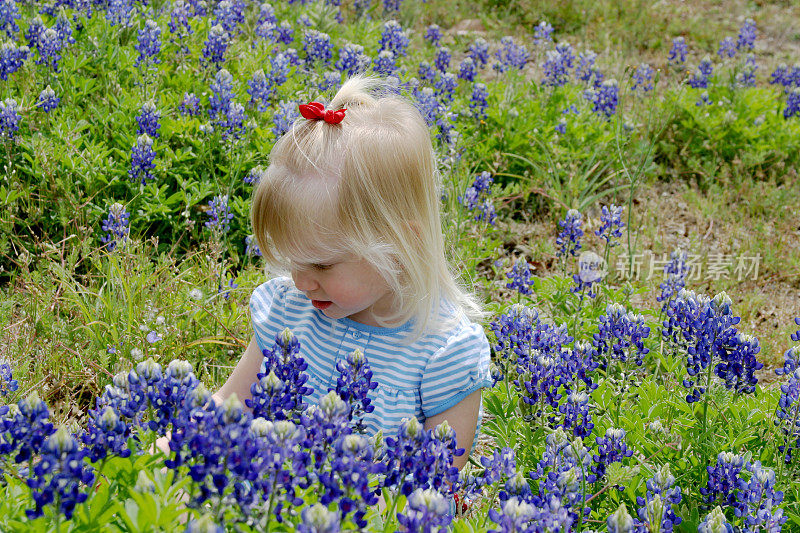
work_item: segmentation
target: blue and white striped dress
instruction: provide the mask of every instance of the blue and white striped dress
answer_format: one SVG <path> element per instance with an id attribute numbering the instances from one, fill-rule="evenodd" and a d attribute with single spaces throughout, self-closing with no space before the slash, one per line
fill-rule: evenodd
<path id="1" fill-rule="evenodd" d="M 421 422 L 452 407 L 480 388 L 491 386 L 489 344 L 481 327 L 464 317 L 447 331 L 423 336 L 411 344 L 403 344 L 404 335 L 411 326 L 410 322 L 395 329 L 365 325 L 346 318 L 331 319 L 315 308 L 304 294 L 295 288 L 290 278 L 282 277 L 272 279 L 256 288 L 250 299 L 251 320 L 258 345 L 261 350 L 272 348 L 277 334 L 288 326 L 300 342 L 300 352 L 308 364 L 309 384 L 314 390 L 307 400 L 314 404 L 337 383 L 336 363 L 358 347 L 366 356 L 378 386 L 370 395 L 375 410 L 364 418 L 369 433 L 373 434 L 380 430 L 387 436 L 396 435 L 401 419 L 414 416 Z"/>

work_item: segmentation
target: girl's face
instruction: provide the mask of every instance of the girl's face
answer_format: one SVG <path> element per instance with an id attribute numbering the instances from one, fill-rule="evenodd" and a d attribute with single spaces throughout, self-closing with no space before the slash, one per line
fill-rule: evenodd
<path id="1" fill-rule="evenodd" d="M 296 287 L 303 292 L 311 300 L 313 305 L 327 316 L 334 319 L 347 318 L 366 325 L 379 326 L 374 316 L 389 313 L 393 302 L 393 296 L 389 286 L 373 266 L 363 259 L 357 259 L 350 256 L 341 256 L 319 263 L 306 264 L 292 262 L 291 274 Z"/>

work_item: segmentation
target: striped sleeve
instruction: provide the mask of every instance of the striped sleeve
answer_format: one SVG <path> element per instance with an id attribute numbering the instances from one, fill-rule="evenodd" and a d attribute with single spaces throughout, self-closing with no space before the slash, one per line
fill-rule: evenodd
<path id="1" fill-rule="evenodd" d="M 489 368 L 490 354 L 488 341 L 482 329 L 478 324 L 468 323 L 449 339 L 445 346 L 436 351 L 426 365 L 421 382 L 421 407 L 425 417 L 436 415 L 456 405 L 470 394 L 484 387 L 491 386 L 492 381 Z"/>
<path id="2" fill-rule="evenodd" d="M 250 299 L 250 308 L 252 325 L 257 344 L 261 350 L 271 349 L 275 342 L 275 336 L 282 330 L 283 318 L 284 298 L 289 286 L 288 278 L 278 277 L 258 286 L 253 292 Z"/>

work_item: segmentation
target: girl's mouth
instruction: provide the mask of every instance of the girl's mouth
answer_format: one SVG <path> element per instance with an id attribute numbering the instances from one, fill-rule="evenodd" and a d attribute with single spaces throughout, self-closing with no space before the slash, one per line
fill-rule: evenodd
<path id="1" fill-rule="evenodd" d="M 312 300 L 312 305 L 316 308 L 320 310 L 324 310 L 328 308 L 332 303 L 331 301 Z"/>

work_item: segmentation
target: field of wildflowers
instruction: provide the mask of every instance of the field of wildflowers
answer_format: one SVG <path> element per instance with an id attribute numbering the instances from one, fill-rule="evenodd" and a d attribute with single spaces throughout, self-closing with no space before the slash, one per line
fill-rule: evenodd
<path id="1" fill-rule="evenodd" d="M 430 0 L 278 1 L 225 0 L 0 0 L 0 319 L 0 531 L 271 531 L 726 532 L 800 531 L 797 451 L 800 438 L 800 310 L 773 332 L 768 351 L 737 307 L 746 305 L 732 280 L 759 276 L 751 263 L 713 260 L 704 240 L 687 240 L 650 265 L 651 283 L 636 276 L 648 223 L 640 198 L 661 182 L 683 182 L 712 198 L 721 188 L 770 191 L 761 196 L 787 200 L 768 213 L 756 197 L 746 200 L 757 217 L 774 219 L 789 243 L 800 239 L 796 166 L 800 157 L 800 66 L 765 59 L 757 15 L 681 33 L 654 21 L 646 48 L 647 60 L 618 61 L 615 52 L 594 53 L 589 33 L 575 31 L 586 2 L 544 2 L 540 14 L 488 0 L 480 3 L 482 21 L 459 30 L 457 9 L 475 17 L 472 8 Z M 349 74 L 377 72 L 417 104 L 435 137 L 442 180 L 442 200 L 453 261 L 486 302 L 495 385 L 484 391 L 483 439 L 462 472 L 451 465 L 462 453 L 446 423 L 430 432 L 411 419 L 395 435 L 365 436 L 363 421 L 375 386 L 368 360 L 357 350 L 339 364 L 337 386 L 310 408 L 302 348 L 289 328 L 277 336 L 245 406 L 235 396 L 218 406 L 209 397 L 238 359 L 250 336 L 247 303 L 251 290 L 265 279 L 248 219 L 251 192 L 266 167 L 269 149 L 298 115 L 297 105 L 334 91 Z M 800 291 L 800 251 L 788 245 L 765 259 L 766 270 Z M 542 239 L 523 239 L 518 228 L 534 219 L 547 228 Z M 170 453 L 152 452 L 157 437 L 171 431 Z M 712 283 L 694 283 L 699 267 L 716 273 Z"/>

